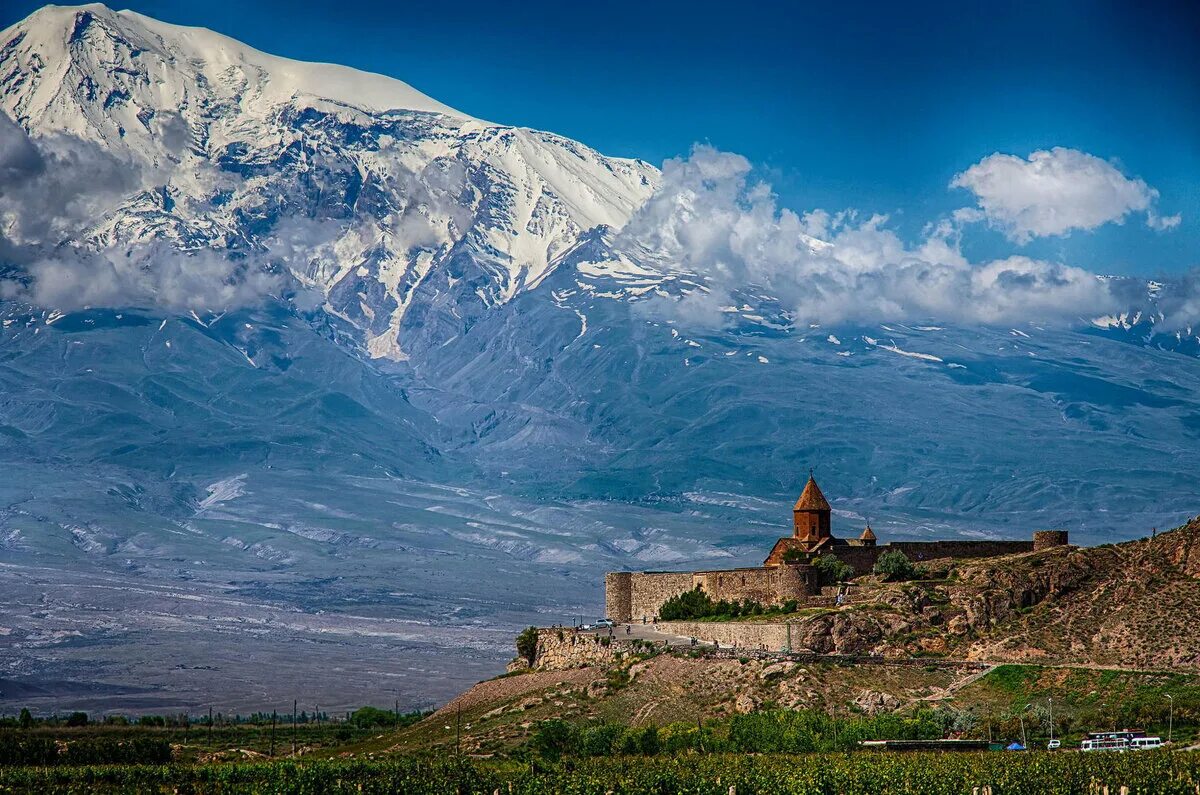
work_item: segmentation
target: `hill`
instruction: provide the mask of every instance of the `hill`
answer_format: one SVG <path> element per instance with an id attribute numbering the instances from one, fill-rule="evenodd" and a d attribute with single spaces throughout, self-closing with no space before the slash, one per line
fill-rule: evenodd
<path id="1" fill-rule="evenodd" d="M 964 734 L 1012 736 L 1030 704 L 1038 708 L 1028 722 L 1047 732 L 1052 709 L 1056 735 L 1076 736 L 1090 727 L 1118 724 L 1164 729 L 1170 695 L 1181 737 L 1191 736 L 1200 714 L 1200 632 L 1192 618 L 1200 601 L 1200 522 L 1199 518 L 1174 531 L 1136 541 L 1093 548 L 1062 548 L 973 562 L 930 561 L 927 565 L 943 577 L 905 583 L 864 582 L 853 605 L 793 619 L 793 652 L 765 652 L 744 641 L 739 649 L 661 645 L 554 629 L 542 630 L 535 667 L 479 684 L 454 699 L 426 721 L 383 742 L 388 749 L 411 750 L 447 743 L 446 725 L 466 725 L 465 747 L 478 754 L 507 753 L 527 742 L 544 719 L 565 719 L 578 725 L 685 726 L 778 708 L 847 715 L 911 714 L 928 709 L 952 710 Z M 764 621 L 725 622 L 722 633 L 741 625 L 748 639 L 763 630 Z M 713 625 L 667 623 L 662 632 L 687 629 L 702 637 Z"/>
<path id="2" fill-rule="evenodd" d="M 1177 529 L 1141 540 L 1091 547 L 1060 547 L 1039 552 L 973 561 L 930 561 L 923 564 L 934 578 L 904 583 L 886 583 L 873 576 L 857 580 L 850 605 L 838 611 L 821 611 L 793 622 L 793 647 L 824 653 L 899 656 L 926 654 L 968 660 L 1050 663 L 1169 670 L 1177 667 L 1200 671 L 1200 629 L 1192 619 L 1200 607 L 1200 518 Z"/>

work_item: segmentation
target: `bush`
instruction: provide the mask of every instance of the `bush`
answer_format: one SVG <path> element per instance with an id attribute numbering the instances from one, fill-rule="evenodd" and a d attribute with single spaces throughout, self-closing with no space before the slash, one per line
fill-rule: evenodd
<path id="1" fill-rule="evenodd" d="M 888 581 L 904 581 L 916 578 L 920 571 L 901 551 L 886 551 L 878 557 L 873 569 L 875 573 L 884 575 Z"/>
<path id="2" fill-rule="evenodd" d="M 145 737 L 132 737 L 127 739 L 95 738 L 70 741 L 60 756 L 59 763 L 73 765 L 96 765 L 107 764 L 132 765 L 165 764 L 171 761 L 171 749 L 169 741 L 165 738 Z"/>
<path id="3" fill-rule="evenodd" d="M 12 733 L 0 734 L 0 766 L 41 766 L 54 764 L 57 757 L 57 747 L 55 741 L 50 737 L 23 736 Z"/>
<path id="4" fill-rule="evenodd" d="M 69 727 L 80 727 L 88 725 L 89 722 L 87 713 L 78 711 L 70 714 L 65 721 L 65 725 Z"/>
<path id="5" fill-rule="evenodd" d="M 659 618 L 665 621 L 684 620 L 715 615 L 718 604 L 714 604 L 705 592 L 698 586 L 692 590 L 666 600 L 660 608 L 659 613 Z"/>
<path id="6" fill-rule="evenodd" d="M 530 666 L 534 665 L 536 659 L 538 643 L 538 631 L 536 627 L 530 626 L 519 634 L 516 639 L 516 649 L 519 656 L 527 661 Z"/>
<path id="7" fill-rule="evenodd" d="M 854 577 L 854 569 L 848 564 L 842 561 L 832 554 L 826 554 L 817 557 L 813 564 L 817 569 L 824 584 L 835 584 Z"/>
<path id="8" fill-rule="evenodd" d="M 578 753 L 582 756 L 606 756 L 611 755 L 624 730 L 622 726 L 614 724 L 601 724 L 596 726 L 585 727 L 579 731 L 577 742 Z"/>
<path id="9" fill-rule="evenodd" d="M 795 548 L 788 548 L 783 555 L 783 563 L 790 564 L 804 563 L 807 558 L 807 554 L 800 550 Z"/>
<path id="10" fill-rule="evenodd" d="M 401 723 L 396 717 L 396 713 L 389 710 L 381 710 L 376 706 L 364 706 L 350 713 L 350 723 L 361 729 L 376 729 L 386 727 L 392 727 Z M 410 714 L 406 712 L 402 717 L 407 719 Z"/>
<path id="11" fill-rule="evenodd" d="M 629 755 L 645 755 L 649 756 L 657 754 L 661 748 L 661 744 L 657 727 L 653 726 L 649 726 L 641 728 L 627 728 L 619 740 L 619 749 L 622 754 Z"/>
<path id="12" fill-rule="evenodd" d="M 550 719 L 541 721 L 532 739 L 532 746 L 542 757 L 550 761 L 556 761 L 575 748 L 577 732 L 574 726 L 566 721 L 559 719 Z"/>
<path id="13" fill-rule="evenodd" d="M 722 600 L 715 602 L 698 586 L 692 590 L 666 600 L 660 608 L 659 613 L 660 620 L 668 621 L 707 618 L 736 618 L 744 616 L 772 615 L 795 612 L 797 608 L 796 600 L 790 600 L 782 605 L 768 608 L 759 603 L 748 599 L 743 602 Z"/>

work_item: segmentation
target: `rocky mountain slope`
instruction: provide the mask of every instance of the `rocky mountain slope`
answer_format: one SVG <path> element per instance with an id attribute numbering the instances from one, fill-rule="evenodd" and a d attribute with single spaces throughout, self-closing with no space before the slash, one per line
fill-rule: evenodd
<path id="1" fill-rule="evenodd" d="M 881 583 L 875 575 L 856 579 L 851 604 L 838 610 L 819 610 L 792 622 L 793 648 L 824 654 L 914 656 L 995 662 L 1039 663 L 1155 670 L 1187 669 L 1200 672 L 1200 637 L 1191 618 L 1200 604 L 1200 521 L 1198 517 L 1179 529 L 1150 538 L 1092 548 L 1066 547 L 978 561 L 930 561 L 924 564 L 930 578 L 907 583 Z"/>

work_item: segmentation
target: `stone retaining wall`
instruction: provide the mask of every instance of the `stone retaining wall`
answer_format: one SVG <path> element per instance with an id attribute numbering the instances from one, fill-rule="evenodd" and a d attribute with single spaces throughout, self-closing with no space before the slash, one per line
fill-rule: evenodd
<path id="1" fill-rule="evenodd" d="M 764 645 L 767 651 L 784 651 L 787 647 L 787 624 L 783 622 L 774 623 L 758 622 L 659 622 L 657 628 L 661 632 L 686 637 L 694 637 L 701 641 L 719 644 L 722 647 L 733 647 L 750 650 L 761 650 Z"/>

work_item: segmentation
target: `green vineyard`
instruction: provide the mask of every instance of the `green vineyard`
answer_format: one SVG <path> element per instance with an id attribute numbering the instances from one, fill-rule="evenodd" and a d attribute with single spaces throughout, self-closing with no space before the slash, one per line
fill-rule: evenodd
<path id="1" fill-rule="evenodd" d="M 284 762 L 249 764 L 8 768 L 0 770 L 0 792 L 127 793 L 370 793 L 404 793 L 408 795 L 465 795 L 469 793 L 513 795 L 628 795 L 650 793 L 657 795 L 842 795 L 969 795 L 989 787 L 992 795 L 1058 795 L 1111 793 L 1193 795 L 1200 791 L 1200 754 L 1159 752 L 1081 754 L 1064 752 L 1023 754 L 1011 753 L 941 754 L 686 755 L 653 758 L 621 757 L 562 764 L 540 769 L 516 763 L 432 761 L 421 760 Z"/>

